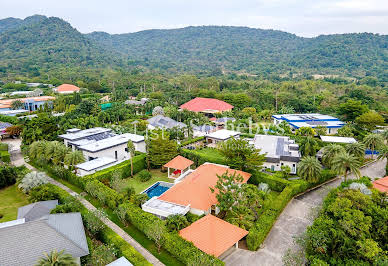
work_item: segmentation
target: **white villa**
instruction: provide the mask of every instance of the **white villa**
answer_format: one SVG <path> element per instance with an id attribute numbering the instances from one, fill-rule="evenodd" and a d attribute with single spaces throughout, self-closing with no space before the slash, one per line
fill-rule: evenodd
<path id="1" fill-rule="evenodd" d="M 77 174 L 81 176 L 87 175 L 103 169 L 128 159 L 130 158 L 130 154 L 128 153 L 127 144 L 130 139 L 134 144 L 135 150 L 141 152 L 146 152 L 146 147 L 145 140 L 143 136 L 127 133 L 119 135 L 113 133 L 111 129 L 98 127 L 84 130 L 76 129 L 76 128 L 67 130 L 65 134 L 59 135 L 59 137 L 63 139 L 66 146 L 70 147 L 74 150 L 79 150 L 83 152 L 86 162 L 77 165 Z"/>
<path id="2" fill-rule="evenodd" d="M 205 135 L 206 142 L 210 144 L 217 144 L 217 143 L 226 141 L 232 138 L 236 138 L 236 139 L 240 138 L 240 132 L 236 131 L 229 130 L 225 129 L 220 129 L 222 130 L 218 130 Z"/>
<path id="3" fill-rule="evenodd" d="M 292 130 L 300 129 L 298 128 L 302 127 L 306 127 L 315 128 L 321 126 L 327 128 L 327 134 L 336 134 L 338 129 L 344 127 L 345 123 L 336 118 L 332 116 L 315 113 L 311 114 L 281 114 L 272 116 L 274 120 L 274 124 L 277 125 L 284 121 L 288 123 Z"/>
<path id="4" fill-rule="evenodd" d="M 255 137 L 251 143 L 253 144 L 256 149 L 261 149 L 261 154 L 265 154 L 266 161 L 264 162 L 263 166 L 274 171 L 280 171 L 282 166 L 289 166 L 292 174 L 296 174 L 297 170 L 297 163 L 301 160 L 301 155 L 299 151 L 299 145 L 295 143 L 295 141 L 285 136 L 263 135 L 255 135 Z"/>

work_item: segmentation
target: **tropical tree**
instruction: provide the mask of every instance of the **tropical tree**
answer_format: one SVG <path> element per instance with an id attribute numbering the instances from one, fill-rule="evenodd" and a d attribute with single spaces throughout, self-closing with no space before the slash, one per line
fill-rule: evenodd
<path id="1" fill-rule="evenodd" d="M 77 151 L 72 151 L 67 154 L 64 159 L 64 164 L 70 167 L 70 168 L 74 168 L 74 166 L 80 163 L 86 162 L 83 154 L 82 151 L 76 150 Z"/>
<path id="2" fill-rule="evenodd" d="M 388 145 L 388 129 L 384 130 L 382 134 L 381 134 L 386 144 L 387 143 Z"/>
<path id="3" fill-rule="evenodd" d="M 314 156 L 319 147 L 318 143 L 316 139 L 310 136 L 306 137 L 303 137 L 300 142 L 300 149 L 303 156 Z"/>
<path id="4" fill-rule="evenodd" d="M 313 137 L 318 134 L 316 132 L 313 128 L 309 127 L 300 127 L 300 128 L 296 130 L 295 134 L 301 136 L 305 136 Z"/>
<path id="5" fill-rule="evenodd" d="M 322 161 L 325 166 L 330 168 L 331 167 L 331 163 L 333 159 L 337 154 L 345 152 L 345 148 L 343 146 L 336 144 L 332 144 L 325 146 L 323 149 Z"/>
<path id="6" fill-rule="evenodd" d="M 383 125 L 384 123 L 384 119 L 380 114 L 375 111 L 369 111 L 365 113 L 356 118 L 355 122 L 362 128 L 371 131 L 376 128 L 376 125 Z"/>
<path id="7" fill-rule="evenodd" d="M 251 210 L 248 207 L 241 205 L 237 206 L 235 206 L 229 211 L 225 217 L 225 220 L 230 223 L 244 229 L 249 230 L 253 225 L 255 220 L 255 216 L 253 215 Z"/>
<path id="8" fill-rule="evenodd" d="M 57 165 L 62 164 L 64 160 L 67 154 L 68 154 L 70 149 L 64 145 L 59 145 L 55 150 L 53 155 L 52 162 Z"/>
<path id="9" fill-rule="evenodd" d="M 133 158 L 135 154 L 135 147 L 132 141 L 130 139 L 127 144 L 127 150 L 130 155 L 131 169 L 131 175 L 133 178 Z"/>
<path id="10" fill-rule="evenodd" d="M 225 142 L 220 143 L 220 152 L 227 160 L 229 165 L 237 169 L 247 171 L 252 171 L 260 169 L 265 160 L 265 155 L 260 154 L 260 149 L 255 148 L 246 141 L 242 139 L 235 139 L 233 138 Z"/>
<path id="11" fill-rule="evenodd" d="M 348 174 L 353 173 L 357 176 L 355 177 L 360 177 L 360 171 L 359 169 L 361 165 L 361 161 L 356 157 L 346 152 L 342 153 L 340 153 L 336 155 L 332 161 L 332 169 L 338 173 L 339 174 L 344 176 L 344 179 L 346 182 Z"/>
<path id="12" fill-rule="evenodd" d="M 178 231 L 184 228 L 189 225 L 189 223 L 186 218 L 186 217 L 182 215 L 177 214 L 175 215 L 170 215 L 166 220 L 166 225 L 169 231 Z"/>
<path id="13" fill-rule="evenodd" d="M 352 155 L 353 155 L 358 158 L 363 158 L 365 154 L 365 150 L 366 148 L 364 144 L 359 142 L 353 142 L 355 143 L 351 143 L 345 146 L 345 151 Z"/>
<path id="14" fill-rule="evenodd" d="M 12 125 L 14 126 L 7 127 L 5 131 L 7 131 L 5 132 L 11 136 L 18 136 L 20 135 L 22 131 L 22 127 L 19 125 Z"/>
<path id="15" fill-rule="evenodd" d="M 15 100 L 13 101 L 12 101 L 11 105 L 11 109 L 15 110 L 22 109 L 24 107 L 24 103 L 20 100 Z"/>
<path id="16" fill-rule="evenodd" d="M 313 183 L 318 181 L 320 177 L 321 173 L 322 166 L 317 158 L 313 156 L 305 156 L 307 157 L 303 157 L 299 163 L 298 168 L 298 172 L 299 176 L 300 176 L 307 181 Z"/>
<path id="17" fill-rule="evenodd" d="M 380 147 L 383 143 L 384 142 L 383 138 L 380 134 L 372 133 L 365 136 L 363 142 L 366 146 L 366 147 L 370 149 L 372 153 L 371 156 L 372 160 L 374 156 L 374 151 Z"/>
<path id="18" fill-rule="evenodd" d="M 74 266 L 78 265 L 75 260 L 70 254 L 64 253 L 64 250 L 57 252 L 57 250 L 54 250 L 49 253 L 50 254 L 44 253 L 44 257 L 40 259 L 39 260 L 36 265 L 37 266 Z"/>
<path id="19" fill-rule="evenodd" d="M 178 153 L 178 147 L 176 141 L 170 140 L 168 132 L 159 131 L 157 132 L 152 132 L 151 136 L 147 141 L 147 162 L 153 167 L 160 167 L 175 157 Z"/>

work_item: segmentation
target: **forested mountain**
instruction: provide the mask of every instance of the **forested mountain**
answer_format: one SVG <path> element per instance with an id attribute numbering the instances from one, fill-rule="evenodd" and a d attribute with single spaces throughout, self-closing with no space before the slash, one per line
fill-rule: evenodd
<path id="1" fill-rule="evenodd" d="M 243 73 L 256 74 L 261 76 L 305 74 L 335 74 L 354 77 L 377 76 L 381 80 L 388 81 L 388 35 L 368 34 L 370 33 L 326 35 L 313 38 L 303 38 L 286 32 L 239 27 L 213 26 L 191 27 L 168 30 L 149 30 L 133 33 L 112 35 L 102 32 L 95 32 L 88 34 L 82 34 L 59 18 L 39 16 L 33 16 L 24 20 L 16 19 L 0 20 L 0 72 L 12 71 L 43 72 L 56 67 L 119 68 L 124 70 L 135 67 L 142 67 L 163 72 L 181 72 L 204 73 L 216 75 L 223 73 Z"/>

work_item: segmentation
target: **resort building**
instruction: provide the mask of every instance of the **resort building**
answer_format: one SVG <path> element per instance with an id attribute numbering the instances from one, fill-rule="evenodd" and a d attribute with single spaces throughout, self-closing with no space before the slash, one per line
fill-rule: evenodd
<path id="1" fill-rule="evenodd" d="M 81 215 L 80 213 L 72 213 L 50 214 L 50 211 L 57 206 L 58 201 L 44 201 L 31 204 L 18 209 L 18 219 L 10 222 L 0 223 L 0 265 L 36 265 L 39 259 L 44 257 L 44 253 L 49 253 L 54 250 L 60 251 L 63 250 L 74 258 L 80 263 L 80 258 L 89 254 L 89 251 Z"/>
<path id="2" fill-rule="evenodd" d="M 113 133 L 111 129 L 98 127 L 89 129 L 83 130 L 74 128 L 66 131 L 66 134 L 59 135 L 58 137 L 64 140 L 64 144 L 74 150 L 79 150 L 83 152 L 86 162 L 77 165 L 77 174 L 81 176 L 88 175 L 118 163 L 131 158 L 127 148 L 127 143 L 132 140 L 136 151 L 142 152 L 146 152 L 145 138 L 139 135 L 127 133 L 119 135 Z"/>
<path id="3" fill-rule="evenodd" d="M 274 123 L 275 125 L 279 125 L 281 122 L 285 121 L 290 126 L 293 131 L 302 127 L 306 127 L 315 128 L 319 126 L 327 128 L 327 134 L 336 134 L 338 129 L 344 127 L 345 123 L 336 118 L 332 116 L 315 113 L 310 114 L 287 114 L 273 115 Z"/>
<path id="4" fill-rule="evenodd" d="M 148 122 L 148 129 L 152 130 L 157 128 L 162 129 L 182 128 L 186 128 L 188 126 L 187 125 L 181 122 L 178 122 L 173 119 L 170 118 L 162 115 L 157 115 L 147 120 Z"/>
<path id="5" fill-rule="evenodd" d="M 280 171 L 282 166 L 289 166 L 292 174 L 296 174 L 297 170 L 297 163 L 301 160 L 301 155 L 299 151 L 299 145 L 295 143 L 295 141 L 285 136 L 263 135 L 256 135 L 251 143 L 257 149 L 261 149 L 260 153 L 265 155 L 266 160 L 263 165 L 264 167 L 272 170 L 273 171 Z"/>
<path id="6" fill-rule="evenodd" d="M 53 91 L 60 94 L 71 94 L 75 92 L 80 92 L 80 88 L 74 85 L 70 84 L 63 84 L 55 88 L 53 88 Z"/>
<path id="7" fill-rule="evenodd" d="M 206 142 L 209 144 L 217 144 L 217 143 L 226 141 L 232 138 L 238 139 L 239 138 L 240 138 L 241 133 L 237 131 L 234 131 L 225 129 L 221 129 L 205 135 Z"/>
<path id="8" fill-rule="evenodd" d="M 193 243 L 197 248 L 210 255 L 212 255 L 221 259 L 225 257 L 238 248 L 238 242 L 248 234 L 248 231 L 227 222 L 210 214 L 198 220 L 187 227 L 179 231 L 180 236 L 188 241 Z"/>
<path id="9" fill-rule="evenodd" d="M 39 108 L 43 108 L 45 104 L 50 105 L 52 105 L 52 103 L 55 99 L 55 97 L 49 96 L 39 96 L 37 97 L 31 97 L 12 99 L 8 99 L 0 100 L 0 112 L 7 111 L 15 111 L 17 110 L 12 110 L 12 102 L 17 101 L 21 101 L 24 105 L 21 109 L 21 110 L 34 111 L 38 110 Z"/>
<path id="10" fill-rule="evenodd" d="M 171 187 L 158 197 L 159 200 L 182 205 L 182 206 L 186 206 L 190 205 L 190 212 L 199 215 L 213 213 L 218 213 L 216 206 L 218 202 L 216 196 L 217 190 L 213 194 L 210 189 L 215 187 L 219 176 L 227 172 L 231 174 L 235 173 L 242 176 L 243 180 L 243 184 L 247 182 L 251 175 L 251 174 L 242 171 L 230 169 L 228 166 L 219 165 L 210 163 L 205 163 L 190 173 L 182 180 Z"/>
<path id="11" fill-rule="evenodd" d="M 207 114 L 211 117 L 216 113 L 220 113 L 228 111 L 230 111 L 233 109 L 233 105 L 231 105 L 221 100 L 216 99 L 212 98 L 205 98 L 197 97 L 187 102 L 179 107 L 182 110 L 188 110 L 194 112 L 199 112 Z"/>

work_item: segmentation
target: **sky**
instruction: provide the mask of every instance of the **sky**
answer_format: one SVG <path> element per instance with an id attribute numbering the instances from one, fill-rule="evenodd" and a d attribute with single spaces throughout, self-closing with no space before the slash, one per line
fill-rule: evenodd
<path id="1" fill-rule="evenodd" d="M 246 26 L 256 28 L 280 30 L 289 32 L 304 37 L 314 37 L 322 34 L 368 32 L 388 34 L 388 0 L 64 0 L 0 0 L 0 19 L 10 17 L 23 18 L 35 14 L 59 17 L 65 20 L 82 33 L 88 33 L 94 31 L 104 31 L 112 34 L 134 32 L 149 29 L 162 29 L 179 28 L 187 26 L 215 25 Z"/>

